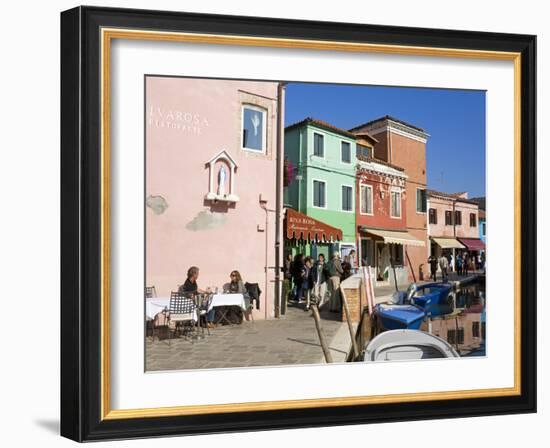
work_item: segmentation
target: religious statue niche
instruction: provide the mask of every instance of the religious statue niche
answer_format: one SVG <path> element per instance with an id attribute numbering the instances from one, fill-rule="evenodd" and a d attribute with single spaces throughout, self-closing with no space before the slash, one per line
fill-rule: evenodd
<path id="1" fill-rule="evenodd" d="M 214 201 L 233 202 L 238 202 L 239 198 L 235 192 L 235 174 L 237 165 L 232 157 L 228 154 L 226 150 L 222 150 L 216 155 L 205 163 L 209 170 L 209 191 L 205 197 L 206 200 Z"/>

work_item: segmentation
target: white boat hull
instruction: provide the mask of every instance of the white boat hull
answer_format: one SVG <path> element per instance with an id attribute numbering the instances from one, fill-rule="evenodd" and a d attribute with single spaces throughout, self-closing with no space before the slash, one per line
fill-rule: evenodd
<path id="1" fill-rule="evenodd" d="M 363 361 L 367 362 L 426 359 L 449 358 L 459 358 L 460 356 L 452 346 L 444 340 L 436 336 L 417 330 L 406 330 L 392 330 L 384 332 L 377 336 L 369 342 L 365 349 Z"/>

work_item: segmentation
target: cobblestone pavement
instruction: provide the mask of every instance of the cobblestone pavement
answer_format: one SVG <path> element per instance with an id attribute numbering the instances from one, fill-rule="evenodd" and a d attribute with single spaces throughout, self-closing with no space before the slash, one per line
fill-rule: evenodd
<path id="1" fill-rule="evenodd" d="M 324 359 L 311 313 L 295 306 L 290 306 L 285 316 L 279 319 L 263 321 L 245 321 L 240 325 L 218 327 L 210 330 L 211 334 L 204 339 L 193 342 L 182 337 L 170 340 L 172 345 L 168 346 L 168 340 L 161 336 L 161 340 L 148 338 L 146 342 L 146 371 L 218 368 L 323 363 Z M 326 339 L 332 343 L 337 333 L 341 334 L 344 324 L 336 319 L 337 315 L 322 311 L 322 326 Z M 340 347 L 331 347 L 332 351 L 342 356 L 345 351 Z"/>

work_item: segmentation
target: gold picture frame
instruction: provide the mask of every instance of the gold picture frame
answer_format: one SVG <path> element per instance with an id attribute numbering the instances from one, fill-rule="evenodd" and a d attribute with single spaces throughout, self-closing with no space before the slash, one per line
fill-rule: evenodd
<path id="1" fill-rule="evenodd" d="M 127 11 L 80 7 L 62 14 L 62 25 L 67 38 L 71 36 L 75 42 L 65 44 L 65 79 L 82 75 L 82 65 L 91 55 L 82 55 L 75 34 L 91 42 L 97 53 L 92 59 L 97 65 L 99 76 L 98 88 L 90 96 L 97 98 L 100 121 L 97 131 L 98 155 L 96 190 L 98 194 L 99 249 L 97 253 L 97 272 L 100 276 L 96 291 L 97 313 L 84 318 L 96 318 L 98 336 L 99 371 L 96 380 L 99 402 L 90 407 L 84 402 L 85 397 L 74 396 L 76 388 L 91 391 L 97 388 L 83 385 L 82 376 L 74 376 L 75 353 L 81 353 L 84 347 L 68 347 L 63 363 L 66 380 L 72 384 L 64 389 L 65 403 L 69 396 L 85 417 L 77 421 L 67 415 L 67 406 L 62 411 L 62 434 L 77 440 L 130 437 L 138 433 L 129 428 L 136 421 L 148 421 L 139 429 L 147 435 L 202 432 L 205 426 L 195 422 L 189 428 L 182 424 L 179 430 L 163 431 L 158 419 L 169 418 L 182 422 L 188 417 L 281 411 L 316 410 L 324 408 L 329 415 L 334 409 L 410 403 L 420 406 L 430 402 L 463 400 L 486 399 L 486 403 L 500 403 L 512 412 L 532 411 L 534 400 L 532 387 L 525 388 L 526 382 L 532 383 L 534 372 L 534 353 L 531 347 L 526 351 L 526 332 L 533 332 L 533 309 L 525 307 L 526 277 L 519 260 L 533 257 L 533 240 L 525 245 L 523 229 L 527 218 L 530 229 L 533 225 L 534 194 L 530 179 L 526 179 L 525 173 L 534 170 L 534 161 L 529 154 L 534 151 L 534 142 L 523 133 L 532 127 L 534 113 L 531 93 L 534 89 L 532 68 L 534 36 L 502 35 L 498 50 L 487 35 L 475 34 L 477 48 L 460 47 L 460 42 L 471 42 L 473 36 L 465 32 L 448 32 L 435 36 L 433 30 L 421 30 L 425 39 L 431 38 L 434 46 L 418 43 L 393 42 L 389 29 L 371 30 L 365 25 L 365 42 L 313 37 L 321 29 L 347 31 L 342 24 L 322 24 L 311 37 L 277 37 L 277 32 L 283 35 L 292 24 L 274 20 L 267 29 L 270 36 L 250 35 L 250 30 L 239 35 L 227 33 L 214 17 L 200 16 L 203 21 L 213 20 L 209 26 L 218 32 L 174 31 L 168 23 L 179 20 L 183 29 L 190 28 L 197 16 L 174 13 L 140 12 L 138 21 Z M 440 392 L 275 401 L 133 409 L 111 409 L 110 358 L 110 260 L 111 110 L 111 44 L 117 39 L 300 49 L 362 53 L 371 53 L 512 61 L 514 65 L 514 208 L 515 212 L 514 233 L 515 272 L 514 289 L 515 326 L 514 331 L 514 387 Z M 83 327 L 74 328 L 74 298 L 66 292 L 62 299 L 65 314 L 64 325 L 71 325 L 71 332 L 82 333 Z M 81 117 L 79 122 L 63 122 L 67 137 L 62 146 L 62 153 L 72 151 L 67 142 L 74 138 L 74 126 L 86 126 L 86 117 Z M 63 212 L 68 226 L 84 200 L 79 197 L 73 206 Z M 82 246 L 73 241 L 65 243 L 64 258 L 71 257 L 76 250 L 82 255 Z M 80 85 L 67 87 L 65 94 L 82 98 L 83 80 Z M 68 154 L 63 176 L 79 163 Z M 154 19 L 156 25 L 166 21 L 166 29 L 148 29 L 144 24 Z M 67 100 L 63 107 L 65 118 L 76 106 Z M 85 308 L 80 303 L 77 307 L 81 326 Z M 67 292 L 73 287 L 76 279 L 66 277 Z M 87 144 L 79 141 L 80 151 L 89 150 Z M 462 414 L 478 415 L 474 407 Z M 235 428 L 249 429 L 255 427 L 235 424 Z M 291 427 L 286 421 L 279 427 Z M 324 424 L 320 417 L 315 424 Z M 87 30 L 80 25 L 85 22 L 88 26 Z M 256 24 L 252 17 L 249 24 Z"/>

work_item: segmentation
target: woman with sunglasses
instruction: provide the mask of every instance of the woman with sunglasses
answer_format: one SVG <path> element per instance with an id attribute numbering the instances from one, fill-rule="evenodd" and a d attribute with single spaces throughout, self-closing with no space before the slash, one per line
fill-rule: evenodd
<path id="1" fill-rule="evenodd" d="M 237 271 L 236 270 L 231 272 L 230 277 L 230 282 L 227 286 L 227 289 L 229 293 L 238 293 L 243 294 L 245 293 L 245 289 L 244 284 L 242 280 L 241 274 Z"/>
<path id="2" fill-rule="evenodd" d="M 233 270 L 230 275 L 230 282 L 224 284 L 223 288 L 223 292 L 227 294 L 241 294 L 245 295 L 246 291 L 242 279 L 241 275 L 239 271 Z M 240 309 L 238 311 L 231 309 L 233 310 L 228 311 L 228 320 L 234 323 L 241 323 L 243 318 L 242 313 Z"/>

